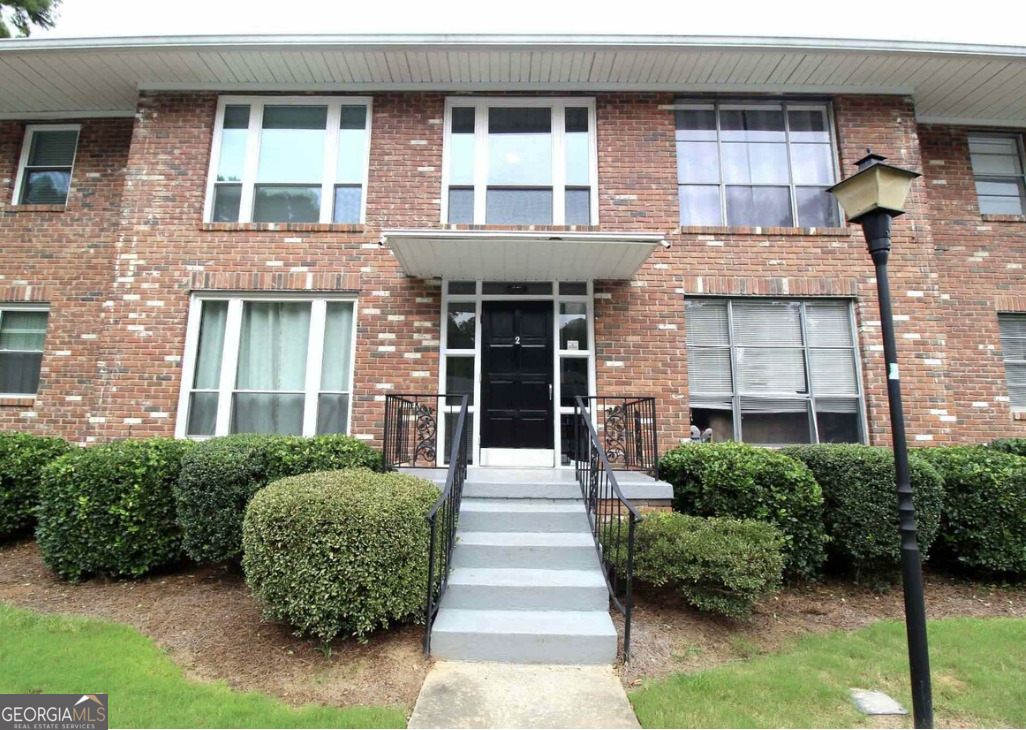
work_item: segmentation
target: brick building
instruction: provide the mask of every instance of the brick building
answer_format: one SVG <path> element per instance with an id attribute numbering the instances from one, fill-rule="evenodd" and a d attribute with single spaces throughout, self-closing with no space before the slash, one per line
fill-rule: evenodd
<path id="1" fill-rule="evenodd" d="M 475 464 L 550 464 L 563 462 L 560 434 L 573 395 L 655 395 L 661 448 L 668 448 L 697 426 L 715 436 L 769 444 L 820 441 L 889 442 L 875 280 L 860 229 L 848 226 L 825 188 L 850 173 L 867 148 L 920 172 L 905 216 L 896 220 L 891 272 L 910 442 L 916 445 L 980 441 L 1023 433 L 1026 415 L 1026 221 L 1021 128 L 1026 127 L 1026 52 L 1020 49 L 890 43 L 642 38 L 325 38 L 309 37 L 2 41 L 0 50 L 0 427 L 55 433 L 83 443 L 142 436 L 206 436 L 236 431 L 343 432 L 380 444 L 386 394 L 466 391 L 473 395 Z"/>

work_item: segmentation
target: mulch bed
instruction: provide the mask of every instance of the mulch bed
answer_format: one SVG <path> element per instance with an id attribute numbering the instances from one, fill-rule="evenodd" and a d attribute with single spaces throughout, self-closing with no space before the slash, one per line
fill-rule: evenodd
<path id="1" fill-rule="evenodd" d="M 412 709 L 430 662 L 422 654 L 423 627 L 411 626 L 376 633 L 362 644 L 354 640 L 335 640 L 330 657 L 320 650 L 320 642 L 294 637 L 287 626 L 262 620 L 240 572 L 223 567 L 203 567 L 130 581 L 92 580 L 75 585 L 58 580 L 42 561 L 34 541 L 29 539 L 0 546 L 0 601 L 39 612 L 73 614 L 106 619 L 130 625 L 151 639 L 194 679 L 226 681 L 233 689 L 266 692 L 294 705 L 312 702 L 334 705 L 404 705 Z"/>
<path id="2" fill-rule="evenodd" d="M 901 586 L 882 592 L 848 582 L 828 581 L 806 588 L 784 590 L 774 597 L 761 601 L 748 619 L 736 621 L 703 614 L 683 606 L 679 597 L 669 591 L 641 587 L 637 592 L 632 623 L 632 655 L 630 664 L 620 669 L 624 685 L 635 686 L 645 679 L 656 678 L 672 673 L 690 673 L 777 650 L 806 634 L 854 630 L 880 620 L 902 621 L 904 614 Z M 1026 617 L 1026 586 L 993 586 L 940 574 L 929 574 L 925 576 L 928 618 L 975 617 Z M 614 612 L 614 620 L 622 637 L 622 618 Z"/>

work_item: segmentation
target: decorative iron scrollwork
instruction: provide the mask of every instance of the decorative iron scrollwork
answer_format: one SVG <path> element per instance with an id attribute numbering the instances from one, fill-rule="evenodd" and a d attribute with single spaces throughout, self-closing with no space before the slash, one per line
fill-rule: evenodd
<path id="1" fill-rule="evenodd" d="M 421 461 L 434 462 L 436 458 L 437 438 L 437 410 L 424 403 L 418 403 L 415 410 L 416 438 L 414 457 L 414 463 Z"/>
<path id="2" fill-rule="evenodd" d="M 626 450 L 626 442 L 625 438 L 626 432 L 625 409 L 624 405 L 616 405 L 606 411 L 604 426 L 604 444 L 607 458 L 611 464 L 623 462 Z"/>

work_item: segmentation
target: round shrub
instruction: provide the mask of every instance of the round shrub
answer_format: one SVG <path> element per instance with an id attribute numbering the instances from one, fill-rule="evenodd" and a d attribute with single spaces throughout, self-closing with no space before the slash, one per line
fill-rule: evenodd
<path id="1" fill-rule="evenodd" d="M 995 439 L 987 446 L 989 448 L 1008 453 L 1022 457 L 1026 457 L 1026 438 L 1006 438 L 1002 439 Z"/>
<path id="2" fill-rule="evenodd" d="M 741 617 L 750 613 L 752 605 L 761 597 L 780 587 L 784 558 L 782 552 L 784 541 L 780 532 L 770 524 L 761 521 L 724 518 L 704 518 L 666 512 L 649 514 L 636 528 L 635 577 L 656 586 L 665 586 L 678 591 L 688 603 L 700 610 L 717 613 L 730 617 Z"/>
<path id="3" fill-rule="evenodd" d="M 32 526 L 39 499 L 39 483 L 41 471 L 45 465 L 61 456 L 71 448 L 67 442 L 59 438 L 38 436 L 20 432 L 0 432 L 0 540 Z"/>
<path id="4" fill-rule="evenodd" d="M 821 491 L 812 474 L 804 464 L 779 452 L 735 442 L 724 442 L 712 444 L 684 444 L 666 453 L 660 461 L 660 476 L 674 486 L 674 511 L 700 516 L 763 520 L 776 526 L 784 536 L 785 576 L 792 580 L 812 580 L 818 577 L 825 558 L 825 534 L 822 511 L 823 499 Z"/>
<path id="5" fill-rule="evenodd" d="M 287 436 L 242 434 L 211 439 L 199 444 L 185 456 L 175 493 L 179 522 L 182 529 L 184 550 L 194 561 L 210 563 L 236 559 L 242 555 L 242 526 L 246 508 L 254 494 L 273 480 L 308 472 L 362 467 L 381 469 L 381 455 L 363 442 L 350 437 L 337 435 L 306 438 Z"/>
<path id="6" fill-rule="evenodd" d="M 180 532 L 176 520 L 173 487 L 178 478 L 183 454 L 195 445 L 187 440 L 155 439 L 111 443 L 71 451 L 45 467 L 41 483 L 37 540 L 44 562 L 62 577 L 73 581 L 94 574 L 122 577 L 141 575 L 153 569 L 173 563 L 182 557 Z"/>
<path id="7" fill-rule="evenodd" d="M 1003 574 L 1020 577 L 1026 576 L 1026 459 L 990 448 L 969 446 L 920 449 L 917 453 L 934 465 L 944 479 L 945 491 L 944 507 L 935 553 L 952 563 L 982 574 Z"/>
<path id="8" fill-rule="evenodd" d="M 439 495 L 439 489 L 428 480 L 397 473 L 380 474 L 365 469 L 305 474 L 274 482 L 256 494 L 246 512 L 243 530 L 243 564 L 247 582 L 263 607 L 264 617 L 287 622 L 299 633 L 328 641 L 341 633 L 362 637 L 391 623 L 421 618 L 427 588 L 429 527 L 424 516 Z"/>
<path id="9" fill-rule="evenodd" d="M 829 540 L 827 550 L 832 564 L 838 567 L 880 577 L 893 572 L 900 567 L 900 539 L 893 451 L 885 448 L 846 444 L 823 444 L 786 448 L 781 451 L 809 467 L 822 490 L 824 501 L 824 520 Z M 924 559 L 937 534 L 944 492 L 942 479 L 936 469 L 913 453 L 910 457 L 910 470 L 914 499 L 919 547 Z"/>

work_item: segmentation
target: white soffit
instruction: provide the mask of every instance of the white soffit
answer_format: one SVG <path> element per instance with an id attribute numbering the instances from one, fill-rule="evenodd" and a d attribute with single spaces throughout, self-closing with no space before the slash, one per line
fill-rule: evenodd
<path id="1" fill-rule="evenodd" d="M 489 231 L 417 229 L 413 230 L 389 230 L 382 233 L 382 243 L 391 249 L 407 275 L 418 278 L 442 278 L 464 280 L 533 281 L 572 280 L 629 280 L 664 239 L 664 234 Z"/>
<path id="2" fill-rule="evenodd" d="M 913 95 L 921 122 L 1026 127 L 1026 47 L 859 40 L 680 36 L 392 35 L 308 36 L 223 36 L 0 40 L 0 118 L 55 118 L 81 116 L 132 116 L 139 90 L 290 91 L 356 92 L 433 90 L 448 92 L 497 91 L 597 92 L 604 91 L 663 91 L 675 93 L 845 93 Z"/>

